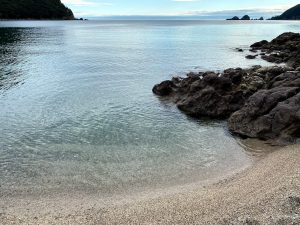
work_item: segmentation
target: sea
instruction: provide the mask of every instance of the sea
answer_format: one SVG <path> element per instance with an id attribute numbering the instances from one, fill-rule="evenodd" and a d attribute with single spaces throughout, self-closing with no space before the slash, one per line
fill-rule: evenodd
<path id="1" fill-rule="evenodd" d="M 251 44 L 264 39 L 270 40 L 287 31 L 300 32 L 300 22 L 292 21 L 226 21 L 216 20 L 182 21 L 178 20 L 114 21 L 92 21 L 0 21 L 0 195 L 5 195 L 10 193 L 21 194 L 76 192 L 97 193 L 106 196 L 172 187 L 179 185 L 216 180 L 250 165 L 256 160 L 257 152 L 229 132 L 225 121 L 191 118 L 179 111 L 176 106 L 167 100 L 156 96 L 152 92 L 152 87 L 161 81 L 193 71 L 221 71 L 232 66 L 245 68 L 255 65 L 271 65 L 259 58 L 252 60 L 245 59 Z M 243 48 L 245 52 L 238 52 L 235 48 Z"/>

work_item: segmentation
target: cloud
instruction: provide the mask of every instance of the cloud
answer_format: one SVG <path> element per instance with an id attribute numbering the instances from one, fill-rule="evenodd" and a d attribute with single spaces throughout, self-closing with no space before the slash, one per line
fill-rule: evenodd
<path id="1" fill-rule="evenodd" d="M 95 2 L 87 0 L 62 0 L 62 4 L 63 3 L 67 5 L 81 7 L 79 6 L 83 7 L 100 6 L 109 6 L 113 5 L 112 3 L 102 2 Z"/>
<path id="2" fill-rule="evenodd" d="M 112 14 L 108 12 L 104 14 L 99 11 L 99 7 L 103 6 L 111 6 L 114 4 L 103 2 L 96 2 L 93 0 L 62 0 L 62 2 L 73 8 L 73 12 L 78 16 L 86 16 L 90 17 L 105 16 L 136 16 L 134 15 L 149 16 L 180 17 L 188 17 L 211 18 L 228 18 L 235 15 L 240 16 L 247 14 L 254 18 L 258 16 L 263 16 L 267 18 L 273 16 L 280 14 L 287 9 L 292 6 L 289 4 L 276 5 L 272 5 L 272 7 L 266 7 L 256 8 L 254 7 L 250 8 L 246 8 L 227 10 L 196 10 L 198 9 L 187 11 L 178 11 L 164 12 L 160 12 L 156 14 L 148 13 L 139 14 L 138 12 L 135 14 L 128 14 L 124 12 L 124 14 Z M 181 2 L 199 2 L 199 0 L 169 0 L 171 1 L 180 3 Z M 79 8 L 84 7 L 86 8 Z"/>
<path id="3" fill-rule="evenodd" d="M 62 0 L 62 3 L 70 5 L 79 6 L 91 6 L 96 4 L 96 3 L 88 1 L 89 0 Z"/>
<path id="4" fill-rule="evenodd" d="M 277 5 L 279 6 L 274 6 L 271 8 L 249 8 L 239 9 L 227 10 L 211 11 L 199 10 L 187 11 L 178 13 L 178 15 L 193 16 L 198 16 L 217 15 L 235 15 L 244 14 L 242 15 L 249 14 L 264 13 L 271 14 L 275 14 L 284 12 L 287 9 L 291 7 L 288 5 Z"/>

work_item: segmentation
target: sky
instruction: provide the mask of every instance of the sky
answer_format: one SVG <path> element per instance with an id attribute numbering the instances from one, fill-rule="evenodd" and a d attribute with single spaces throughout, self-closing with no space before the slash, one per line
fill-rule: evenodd
<path id="1" fill-rule="evenodd" d="M 115 16 L 181 16 L 198 17 L 196 16 L 205 17 L 226 17 L 234 15 L 241 16 L 248 14 L 254 16 L 266 16 L 266 17 L 280 14 L 287 9 L 299 3 L 299 0 L 61 0 L 65 5 L 72 9 L 76 17 L 99 17 L 108 16 L 106 17 Z"/>

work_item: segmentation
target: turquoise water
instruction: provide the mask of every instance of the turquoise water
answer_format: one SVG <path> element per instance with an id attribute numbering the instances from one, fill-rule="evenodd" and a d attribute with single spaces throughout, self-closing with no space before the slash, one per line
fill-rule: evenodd
<path id="1" fill-rule="evenodd" d="M 257 64 L 267 64 L 259 60 L 245 60 L 245 53 L 236 52 L 235 47 L 247 48 L 251 43 L 264 39 L 270 39 L 285 31 L 300 31 L 300 22 L 267 22 L 191 21 L 69 21 L 65 22 L 51 21 L 0 21 L 0 30 L 0 189 L 2 193 L 9 191 L 45 192 L 78 190 L 87 191 L 96 191 L 105 194 L 150 188 L 170 186 L 209 179 L 213 179 L 249 164 L 252 160 L 251 153 L 242 147 L 226 130 L 226 123 L 218 121 L 196 120 L 187 117 L 178 111 L 173 105 L 154 96 L 151 91 L 153 85 L 174 75 L 181 75 L 192 70 L 220 70 L 230 67 L 245 67 Z"/>

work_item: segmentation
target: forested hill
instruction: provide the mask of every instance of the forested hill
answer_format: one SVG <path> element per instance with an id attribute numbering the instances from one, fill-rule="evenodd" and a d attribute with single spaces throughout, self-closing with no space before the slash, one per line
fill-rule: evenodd
<path id="1" fill-rule="evenodd" d="M 0 19 L 67 19 L 74 19 L 73 12 L 62 4 L 60 0 L 0 0 Z"/>
<path id="2" fill-rule="evenodd" d="M 276 17 L 271 18 L 271 20 L 300 20 L 300 4 L 297 5 L 289 9 L 279 16 L 274 16 Z"/>

